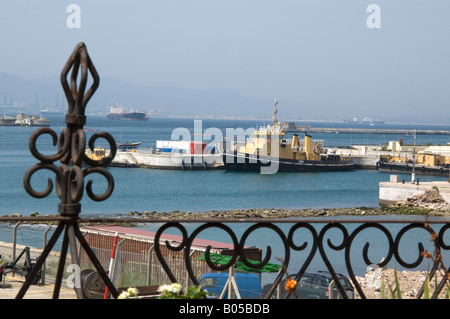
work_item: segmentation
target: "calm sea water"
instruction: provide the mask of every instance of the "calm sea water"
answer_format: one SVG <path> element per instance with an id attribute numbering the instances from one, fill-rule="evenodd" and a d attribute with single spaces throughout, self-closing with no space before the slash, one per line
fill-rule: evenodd
<path id="1" fill-rule="evenodd" d="M 115 191 L 109 199 L 100 203 L 92 201 L 85 195 L 81 202 L 83 214 L 125 214 L 131 211 L 170 211 L 175 210 L 197 212 L 201 211 L 255 208 L 306 208 L 378 206 L 378 182 L 389 180 L 389 174 L 370 170 L 357 170 L 349 172 L 303 173 L 280 173 L 271 175 L 254 173 L 242 173 L 218 171 L 170 171 L 166 170 L 113 168 L 109 168 L 115 180 Z M 0 214 L 18 213 L 28 215 L 36 211 L 41 214 L 55 213 L 59 200 L 54 193 L 43 199 L 35 199 L 28 195 L 23 188 L 22 179 L 27 169 L 38 161 L 31 155 L 28 146 L 29 135 L 37 128 L 27 127 L 0 127 Z M 99 117 L 89 117 L 85 128 L 89 137 L 96 131 L 107 131 L 119 141 L 140 141 L 142 148 L 156 147 L 156 140 L 169 140 L 175 128 L 187 128 L 192 134 L 192 139 L 197 138 L 193 120 L 185 119 L 151 119 L 147 121 L 112 121 Z M 332 146 L 356 144 L 378 144 L 409 137 L 402 136 L 375 134 L 314 134 L 313 139 L 325 139 L 325 146 Z M 261 124 L 254 121 L 202 120 L 201 125 L 202 133 L 210 128 L 218 128 L 226 135 L 226 128 L 251 128 Z M 40 171 L 33 176 L 32 182 L 36 189 L 44 189 L 48 177 L 53 178 L 52 172 Z M 418 135 L 417 144 L 434 143 L 447 144 L 449 136 Z M 38 141 L 38 148 L 43 153 L 50 154 L 56 150 L 52 145 L 50 135 L 42 135 Z M 105 185 L 103 177 L 91 175 L 94 182 L 94 189 L 99 193 L 103 192 Z M 65 126 L 62 118 L 52 120 L 52 127 L 58 134 Z M 447 177 L 420 176 L 421 181 L 444 179 Z M 383 127 L 405 128 L 405 125 L 386 125 Z M 434 128 L 414 126 L 410 129 Z M 331 123 L 330 126 L 345 125 L 342 123 Z M 212 140 L 205 136 L 204 141 L 208 143 Z M 440 129 L 450 129 L 450 127 L 436 126 Z M 400 176 L 408 181 L 409 175 Z M 102 146 L 103 141 L 98 139 L 98 145 Z"/>
<path id="2" fill-rule="evenodd" d="M 199 212 L 214 210 L 223 210 L 257 208 L 317 208 L 378 206 L 378 182 L 389 180 L 389 174 L 371 170 L 357 170 L 349 172 L 305 173 L 280 173 L 269 175 L 254 173 L 214 171 L 181 171 L 109 167 L 115 181 L 115 191 L 108 200 L 101 202 L 94 202 L 85 195 L 82 200 L 82 215 L 102 214 L 106 215 L 125 214 L 131 211 L 148 211 L 169 212 L 173 210 Z M 35 199 L 28 195 L 23 188 L 22 179 L 28 168 L 37 162 L 28 150 L 28 141 L 30 134 L 37 128 L 23 127 L 0 127 L 0 214 L 18 213 L 24 215 L 29 215 L 35 211 L 42 215 L 56 213 L 59 200 L 54 193 L 43 199 Z M 185 128 L 198 138 L 198 123 L 202 126 L 200 134 L 209 128 L 217 128 L 226 134 L 226 128 L 252 128 L 262 123 L 254 121 L 204 120 L 195 124 L 191 119 L 152 119 L 144 122 L 112 121 L 99 117 L 89 117 L 86 126 L 87 136 L 92 135 L 96 131 L 107 131 L 119 141 L 142 141 L 142 148 L 156 147 L 156 140 L 170 140 L 174 128 Z M 325 146 L 344 146 L 352 144 L 378 144 L 403 138 L 407 142 L 413 143 L 412 137 L 377 134 L 314 134 L 313 139 L 325 139 Z M 19 243 L 42 247 L 42 230 L 37 227 L 22 226 Z M 446 144 L 450 137 L 439 135 L 417 135 L 417 144 L 436 143 Z M 53 178 L 52 173 L 41 171 L 33 175 L 32 184 L 36 189 L 42 190 L 46 185 L 48 177 Z M 38 148 L 43 153 L 50 154 L 56 151 L 49 136 L 39 137 Z M 450 130 L 450 126 L 384 125 L 386 128 Z M 259 231 L 248 242 L 262 247 L 267 231 Z M 3 225 L 0 229 L 0 240 L 11 241 L 11 227 Z M 94 191 L 102 193 L 106 184 L 102 177 L 94 177 Z M 221 236 L 215 232 L 204 231 L 203 237 L 218 240 L 228 241 L 226 233 Z M 59 134 L 65 124 L 62 119 L 52 119 L 52 129 Z M 448 177 L 420 176 L 420 181 L 446 180 Z M 274 256 L 283 257 L 281 245 L 274 249 Z M 335 127 L 351 125 L 340 123 L 329 123 L 325 126 Z M 244 229 L 242 225 L 232 224 L 238 233 Z M 376 263 L 382 258 L 382 254 L 373 258 Z M 401 175 L 400 178 L 410 179 L 410 175 Z M 211 140 L 205 135 L 204 140 L 208 144 Z M 325 125 L 316 123 L 308 123 L 312 126 Z M 156 226 L 147 225 L 142 227 L 150 229 Z"/>

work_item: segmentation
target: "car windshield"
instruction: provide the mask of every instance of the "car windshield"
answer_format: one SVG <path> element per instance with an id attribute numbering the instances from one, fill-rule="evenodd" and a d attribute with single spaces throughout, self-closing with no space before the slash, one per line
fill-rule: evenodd
<path id="1" fill-rule="evenodd" d="M 214 278 L 204 278 L 200 281 L 200 285 L 204 287 L 213 286 L 215 286 Z"/>
<path id="2" fill-rule="evenodd" d="M 301 278 L 299 283 L 301 286 L 304 285 L 308 285 L 318 287 L 328 287 L 328 283 L 326 277 L 320 276 L 310 276 L 306 275 Z"/>
<path id="3" fill-rule="evenodd" d="M 300 279 L 299 284 L 302 285 L 310 285 L 320 287 L 328 287 L 331 282 L 332 282 L 333 278 L 323 275 L 310 275 L 306 274 Z M 339 279 L 340 284 L 344 287 L 350 286 L 349 285 L 345 278 L 341 277 Z M 295 275 L 290 277 L 295 278 Z"/>

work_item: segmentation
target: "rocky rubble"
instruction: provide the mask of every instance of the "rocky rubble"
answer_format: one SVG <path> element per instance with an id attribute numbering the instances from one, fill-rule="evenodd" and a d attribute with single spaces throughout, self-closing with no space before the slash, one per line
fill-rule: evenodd
<path id="1" fill-rule="evenodd" d="M 382 299 L 382 284 L 384 281 L 385 289 L 385 294 L 388 299 L 392 299 L 390 287 L 394 291 L 396 287 L 395 274 L 395 269 L 389 269 L 379 268 L 367 272 L 364 277 L 355 276 L 367 299 Z M 402 299 L 417 299 L 420 290 L 424 284 L 428 271 L 405 271 L 397 271 L 397 275 Z M 430 281 L 430 290 L 433 294 L 435 285 L 435 276 Z M 441 299 L 445 298 L 446 289 L 444 287 L 438 298 Z M 356 298 L 361 298 L 355 289 Z M 442 277 L 441 278 L 440 273 L 437 277 L 439 283 Z M 423 293 L 421 298 L 424 298 Z"/>
<path id="2" fill-rule="evenodd" d="M 424 194 L 416 195 L 406 200 L 399 201 L 395 204 L 398 206 L 412 206 L 416 207 L 427 208 L 435 210 L 450 210 L 450 204 L 446 202 L 440 194 L 438 189 L 426 190 Z"/>
<path id="3" fill-rule="evenodd" d="M 294 218 L 313 218 L 343 216 L 410 215 L 450 216 L 450 205 L 443 203 L 438 204 L 434 202 L 433 206 L 427 202 L 420 201 L 420 207 L 418 198 L 408 199 L 408 203 L 404 202 L 399 202 L 393 205 L 380 207 L 334 208 L 312 209 L 308 208 L 298 209 L 282 209 L 278 208 L 256 209 L 238 209 L 225 211 L 183 212 L 176 210 L 169 212 L 165 212 L 147 211 L 143 212 L 133 211 L 125 215 L 121 214 L 109 215 L 83 215 L 83 224 L 92 224 L 94 225 L 100 222 L 91 222 L 88 220 L 103 219 L 114 219 L 115 223 L 120 222 L 124 225 L 132 226 L 134 218 L 149 219 L 161 219 L 165 220 L 178 219 L 195 219 L 199 220 L 212 219 L 220 220 L 229 219 L 240 219 L 244 221 L 248 219 L 271 219 Z M 31 215 L 35 220 L 22 222 L 32 224 L 49 224 L 48 217 L 57 217 L 60 215 L 40 215 L 37 211 Z M 8 218 L 15 217 L 24 217 L 19 214 L 4 214 L 0 216 Z M 48 219 L 40 221 L 40 217 Z M 56 219 L 53 223 L 57 223 Z"/>

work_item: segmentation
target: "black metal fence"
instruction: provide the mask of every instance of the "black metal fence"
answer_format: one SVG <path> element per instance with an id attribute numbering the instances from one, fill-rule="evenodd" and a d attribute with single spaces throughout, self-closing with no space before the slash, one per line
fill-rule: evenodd
<path id="1" fill-rule="evenodd" d="M 179 282 L 185 279 L 177 277 L 167 263 L 161 251 L 165 249 L 184 252 L 185 268 L 193 285 L 198 285 L 198 275 L 193 271 L 191 259 L 189 255 L 193 241 L 204 231 L 211 230 L 224 233 L 233 245 L 231 259 L 227 264 L 219 265 L 210 260 L 209 253 L 211 247 L 205 248 L 206 262 L 211 269 L 218 271 L 226 271 L 238 261 L 257 271 L 276 258 L 280 258 L 286 267 L 277 274 L 270 287 L 261 297 L 270 298 L 275 296 L 274 292 L 282 280 L 288 275 L 299 282 L 305 273 L 311 271 L 311 263 L 313 259 L 319 259 L 325 264 L 325 269 L 334 278 L 335 286 L 344 298 L 348 297 L 339 279 L 342 272 L 346 273 L 360 298 L 367 298 L 357 279 L 355 266 L 383 267 L 394 264 L 399 268 L 416 269 L 421 266 L 428 270 L 430 279 L 439 273 L 439 281 L 432 292 L 436 296 L 448 287 L 450 270 L 445 265 L 449 262 L 450 236 L 447 231 L 450 227 L 450 223 L 433 220 L 428 221 L 425 217 L 420 220 L 403 218 L 399 220 L 366 218 L 350 219 L 335 218 L 331 219 L 251 219 L 193 220 L 181 219 L 177 220 L 137 218 L 99 218 L 79 219 L 78 222 L 101 223 L 110 224 L 115 221 L 120 223 L 125 222 L 152 224 L 160 225 L 154 239 L 154 252 L 165 273 L 171 282 Z M 263 257 L 260 263 L 251 262 L 246 259 L 244 249 L 248 244 L 248 239 L 256 232 L 270 233 L 270 242 L 279 242 L 274 253 L 274 244 L 263 247 Z M 175 229 L 181 235 L 182 241 L 176 244 L 158 239 L 167 231 Z M 54 222 L 55 218 L 37 217 L 1 217 L 0 221 L 10 222 L 20 220 L 24 222 L 50 220 Z M 383 260 L 371 260 L 371 249 L 382 252 Z M 70 217 L 58 217 L 57 222 L 62 223 L 71 222 Z M 336 253 L 344 262 L 336 270 Z M 238 234 L 233 228 L 245 224 L 244 231 Z M 417 298 L 423 298 L 424 286 L 417 292 Z M 22 298 L 23 294 L 19 293 L 17 297 Z M 284 298 L 290 298 L 289 292 Z M 404 256 L 407 250 L 409 255 Z M 55 292 L 55 298 L 59 293 Z"/>

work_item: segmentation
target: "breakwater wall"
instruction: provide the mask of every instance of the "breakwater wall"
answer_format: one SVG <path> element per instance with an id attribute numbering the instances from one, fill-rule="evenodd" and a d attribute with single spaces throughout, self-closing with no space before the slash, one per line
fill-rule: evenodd
<path id="1" fill-rule="evenodd" d="M 437 191 L 442 198 L 444 200 L 448 203 L 450 203 L 450 183 L 445 181 L 425 182 L 413 183 L 406 181 L 403 184 L 403 181 L 397 181 L 395 177 L 397 175 L 391 175 L 391 182 L 381 182 L 379 185 L 379 201 L 380 205 L 387 205 L 394 204 L 400 201 L 406 201 L 412 197 L 420 195 L 424 195 L 426 191 L 430 191 L 433 190 Z"/>
<path id="2" fill-rule="evenodd" d="M 425 130 L 391 129 L 369 128 L 324 128 L 308 127 L 310 128 L 296 127 L 298 128 L 289 130 L 289 132 L 314 133 L 338 133 L 361 134 L 410 134 L 414 131 L 415 134 L 420 135 L 450 135 L 450 131 L 446 130 Z"/>

